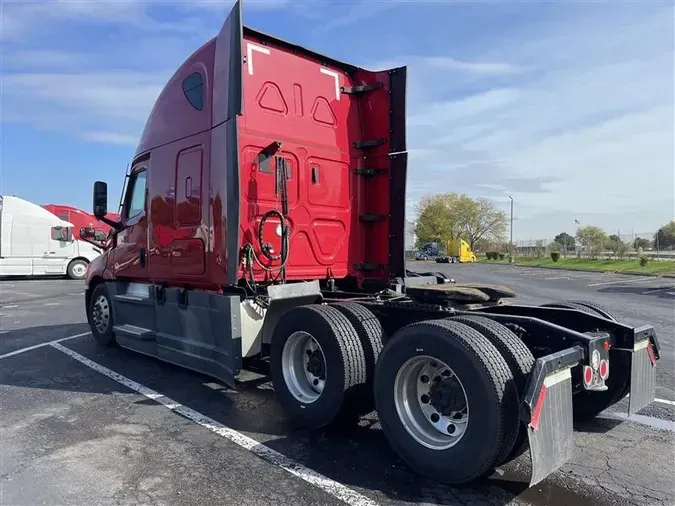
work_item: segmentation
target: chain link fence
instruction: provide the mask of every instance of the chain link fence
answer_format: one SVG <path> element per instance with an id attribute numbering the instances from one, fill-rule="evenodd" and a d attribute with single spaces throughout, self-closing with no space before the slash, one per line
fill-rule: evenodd
<path id="1" fill-rule="evenodd" d="M 604 236 L 588 238 L 584 240 L 571 236 L 555 242 L 555 236 L 514 241 L 513 249 L 515 257 L 527 257 L 540 258 L 550 256 L 550 252 L 559 252 L 562 258 L 618 259 L 635 259 L 643 256 L 653 260 L 675 260 L 675 250 L 662 248 L 655 232 L 648 232 L 624 234 L 618 232 Z"/>

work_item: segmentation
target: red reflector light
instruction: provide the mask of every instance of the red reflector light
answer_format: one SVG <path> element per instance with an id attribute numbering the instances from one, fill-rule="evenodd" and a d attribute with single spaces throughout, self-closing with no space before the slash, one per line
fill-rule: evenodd
<path id="1" fill-rule="evenodd" d="M 531 421 L 529 425 L 532 429 L 536 430 L 538 427 L 539 420 L 544 401 L 547 393 L 547 388 L 545 384 L 541 388 L 537 401 L 533 410 L 532 415 Z"/>
<path id="2" fill-rule="evenodd" d="M 608 361 L 603 359 L 600 363 L 599 369 L 600 377 L 604 380 L 606 380 L 608 376 L 609 372 L 609 365 Z"/>
<path id="3" fill-rule="evenodd" d="M 649 345 L 648 344 L 647 349 L 652 366 L 654 366 L 656 362 L 656 359 L 654 351 L 650 342 Z"/>
<path id="4" fill-rule="evenodd" d="M 593 379 L 593 372 L 592 368 L 588 366 L 584 366 L 583 373 L 583 378 L 584 382 L 586 385 L 590 385 Z"/>
<path id="5" fill-rule="evenodd" d="M 603 347 L 605 351 L 609 350 L 611 345 L 609 341 L 605 341 L 603 344 Z"/>

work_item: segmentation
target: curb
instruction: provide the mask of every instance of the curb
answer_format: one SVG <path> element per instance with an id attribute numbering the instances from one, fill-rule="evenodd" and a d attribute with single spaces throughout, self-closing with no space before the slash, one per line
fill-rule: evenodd
<path id="1" fill-rule="evenodd" d="M 480 262 L 489 265 L 504 265 L 523 268 L 531 268 L 544 269 L 554 271 L 563 271 L 586 272 L 614 274 L 633 276 L 658 277 L 669 278 L 675 278 L 675 275 L 671 274 L 659 274 L 641 273 L 619 272 L 607 270 L 591 269 L 568 268 L 527 265 L 518 264 L 498 263 L 492 264 L 488 262 Z"/>

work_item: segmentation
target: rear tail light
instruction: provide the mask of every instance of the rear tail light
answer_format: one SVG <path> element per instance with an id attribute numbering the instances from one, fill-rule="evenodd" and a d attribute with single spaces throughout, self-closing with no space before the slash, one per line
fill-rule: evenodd
<path id="1" fill-rule="evenodd" d="M 593 380 L 593 369 L 589 366 L 584 366 L 583 369 L 583 379 L 584 383 L 587 387 L 590 386 Z"/>
<path id="2" fill-rule="evenodd" d="M 604 359 L 600 361 L 599 370 L 599 372 L 600 376 L 603 381 L 607 379 L 609 375 L 609 362 Z"/>

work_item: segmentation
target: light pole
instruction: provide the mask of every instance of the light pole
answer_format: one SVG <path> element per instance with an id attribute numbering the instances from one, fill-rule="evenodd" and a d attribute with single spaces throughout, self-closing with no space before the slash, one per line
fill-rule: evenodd
<path id="1" fill-rule="evenodd" d="M 510 246 L 509 263 L 512 264 L 513 262 L 513 200 L 512 196 L 509 196 L 510 202 Z"/>

